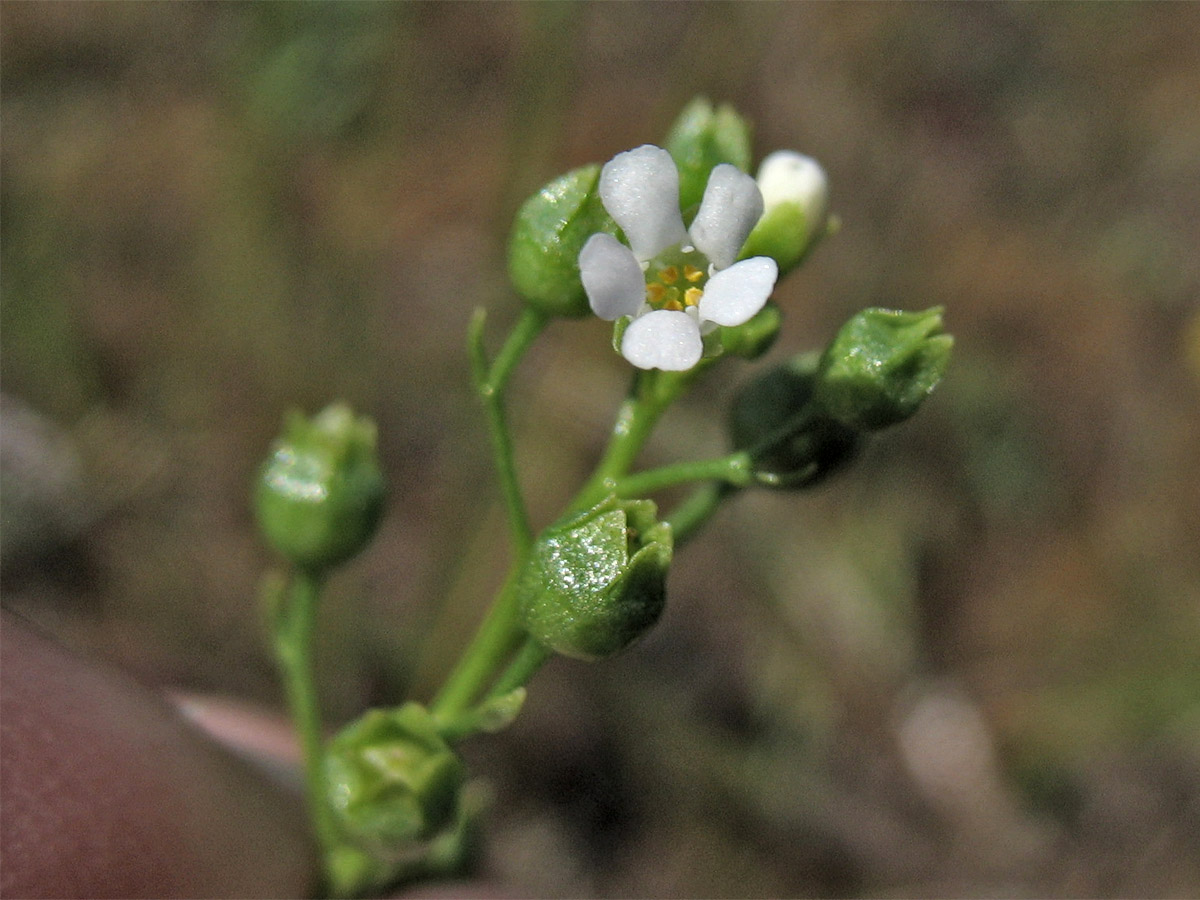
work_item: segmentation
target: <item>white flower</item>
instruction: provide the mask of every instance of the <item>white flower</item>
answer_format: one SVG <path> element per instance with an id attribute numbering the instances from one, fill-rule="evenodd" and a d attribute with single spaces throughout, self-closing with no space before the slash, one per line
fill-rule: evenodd
<path id="1" fill-rule="evenodd" d="M 689 229 L 685 229 L 679 206 L 679 175 L 670 153 L 651 144 L 617 155 L 602 168 L 599 185 L 601 202 L 628 239 L 628 247 L 606 233 L 592 235 L 578 256 L 581 279 L 593 311 L 605 320 L 633 317 L 622 338 L 621 353 L 638 368 L 682 371 L 692 368 L 703 355 L 703 335 L 716 327 L 742 325 L 762 309 L 774 286 L 779 270 L 774 260 L 763 256 L 735 262 L 746 238 L 763 213 L 763 197 L 755 180 L 731 165 L 721 163 L 712 170 L 699 210 Z"/>

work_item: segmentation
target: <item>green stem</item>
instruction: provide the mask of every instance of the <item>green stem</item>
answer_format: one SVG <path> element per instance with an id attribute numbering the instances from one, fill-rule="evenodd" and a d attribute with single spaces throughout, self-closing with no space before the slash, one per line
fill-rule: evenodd
<path id="1" fill-rule="evenodd" d="M 486 687 L 496 670 L 510 658 L 520 644 L 524 634 L 519 619 L 518 594 L 517 587 L 524 560 L 523 556 L 518 558 L 492 607 L 431 705 L 430 709 L 433 714 L 448 718 L 464 711 Z"/>
<path id="2" fill-rule="evenodd" d="M 724 500 L 735 493 L 739 489 L 727 483 L 711 482 L 697 488 L 689 497 L 675 508 L 666 520 L 671 527 L 673 539 L 677 548 L 692 538 L 720 507 Z"/>
<path id="3" fill-rule="evenodd" d="M 673 539 L 677 548 L 692 538 L 725 501 L 741 489 L 754 484 L 781 484 L 786 479 L 775 474 L 755 471 L 753 461 L 757 456 L 792 436 L 817 415 L 807 406 L 751 447 L 720 459 L 666 467 L 623 479 L 618 486 L 622 494 L 659 489 L 686 480 L 713 479 L 708 483 L 697 487 L 692 494 L 675 508 L 665 521 L 671 525 Z M 646 483 L 638 483 L 642 477 L 647 477 Z M 712 472 L 704 474 L 709 466 Z"/>
<path id="4" fill-rule="evenodd" d="M 505 695 L 526 684 L 541 667 L 552 655 L 552 651 L 532 637 L 526 637 L 524 644 L 487 694 L 488 699 Z"/>
<path id="5" fill-rule="evenodd" d="M 545 315 L 531 308 L 526 307 L 492 364 L 488 380 L 488 389 L 498 395 L 506 386 L 509 378 L 525 353 L 550 321 Z"/>
<path id="6" fill-rule="evenodd" d="M 523 556 L 532 544 L 532 532 L 516 469 L 511 433 L 508 427 L 502 392 L 517 364 L 548 322 L 547 317 L 527 307 L 512 330 L 494 361 L 489 367 L 483 343 L 483 333 L 486 315 L 482 307 L 474 315 L 468 328 L 468 341 L 475 387 L 485 410 L 496 469 L 517 556 Z"/>
<path id="7" fill-rule="evenodd" d="M 581 489 L 569 508 L 570 512 L 589 508 L 615 491 L 617 483 L 629 470 L 661 416 L 691 382 L 702 366 L 698 366 L 689 372 L 679 373 L 652 371 L 640 371 L 636 374 L 629 394 L 621 406 L 607 447 L 593 475 Z"/>
<path id="8" fill-rule="evenodd" d="M 511 437 L 507 424 L 503 401 L 503 390 L 521 358 L 548 323 L 547 317 L 527 307 L 492 363 L 488 364 L 482 338 L 487 313 L 482 309 L 477 310 L 469 325 L 468 340 L 475 386 L 486 412 L 496 467 L 514 541 L 514 565 L 490 610 L 431 705 L 433 714 L 449 717 L 466 710 L 487 685 L 497 669 L 509 659 L 523 638 L 518 609 L 517 581 L 534 540 L 517 475 Z"/>
<path id="9" fill-rule="evenodd" d="M 511 683 L 519 687 L 545 660 L 536 648 L 530 648 L 520 622 L 518 582 L 533 541 L 512 462 L 512 450 L 499 396 L 512 369 L 547 321 L 540 314 L 527 310 L 519 321 L 492 365 L 488 367 L 482 343 L 484 312 L 476 312 L 468 334 L 477 389 L 489 413 L 489 423 L 502 484 L 517 545 L 514 565 L 491 609 L 429 708 L 434 715 L 449 719 L 467 710 L 486 689 L 500 667 L 510 663 L 492 693 Z M 610 442 L 595 472 L 569 506 L 567 512 L 585 510 L 612 492 L 617 483 L 628 471 L 664 411 L 682 392 L 704 366 L 699 366 L 687 373 L 639 372 L 616 420 Z"/>
<path id="10" fill-rule="evenodd" d="M 305 782 L 309 811 L 315 833 L 323 848 L 328 849 L 338 844 L 338 836 L 328 803 L 324 765 L 324 740 L 314 676 L 313 641 L 316 617 L 324 577 L 315 572 L 297 571 L 293 576 L 289 593 L 276 619 L 274 646 L 277 662 L 280 669 L 291 716 L 300 741 L 304 764 Z"/>
<path id="11" fill-rule="evenodd" d="M 750 455 L 743 452 L 736 452 L 727 456 L 714 459 L 677 463 L 627 476 L 617 481 L 613 487 L 615 493 L 622 497 L 641 497 L 660 490 L 688 482 L 701 481 L 714 481 L 726 483 L 736 487 L 744 487 L 752 482 L 754 475 Z"/>

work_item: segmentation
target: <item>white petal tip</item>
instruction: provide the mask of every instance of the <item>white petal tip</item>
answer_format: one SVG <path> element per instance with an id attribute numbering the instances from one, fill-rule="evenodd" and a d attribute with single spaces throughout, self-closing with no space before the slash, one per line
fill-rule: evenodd
<path id="1" fill-rule="evenodd" d="M 755 180 L 731 164 L 719 164 L 711 172 L 700 208 L 692 224 L 689 234 L 696 247 L 710 259 L 717 269 L 725 268 L 733 263 L 754 226 L 762 215 L 764 207 L 762 195 Z"/>
<path id="2" fill-rule="evenodd" d="M 606 209 L 624 232 L 636 257 L 640 260 L 646 260 L 687 238 L 679 208 L 679 181 L 677 168 L 669 152 L 656 146 L 648 144 L 617 155 L 602 168 L 599 185 L 600 197 Z"/>

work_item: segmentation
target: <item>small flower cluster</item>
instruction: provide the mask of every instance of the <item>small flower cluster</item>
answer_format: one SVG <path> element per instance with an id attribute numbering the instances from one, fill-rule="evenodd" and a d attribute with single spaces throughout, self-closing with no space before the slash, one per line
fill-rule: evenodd
<path id="1" fill-rule="evenodd" d="M 795 153 L 775 153 L 764 162 L 758 181 L 726 162 L 713 167 L 698 210 L 689 228 L 685 226 L 679 204 L 679 173 L 670 153 L 651 144 L 617 155 L 600 170 L 599 195 L 605 209 L 624 234 L 628 247 L 606 232 L 594 234 L 585 242 L 578 259 L 580 275 L 592 312 L 609 321 L 630 317 L 620 341 L 621 354 L 638 368 L 684 371 L 696 366 L 705 351 L 704 338 L 719 326 L 740 326 L 755 316 L 766 305 L 779 275 L 779 264 L 768 254 L 738 260 L 751 233 L 764 216 L 766 191 L 773 204 L 802 201 L 810 223 L 823 216 L 826 192 L 824 174 L 816 163 Z"/>

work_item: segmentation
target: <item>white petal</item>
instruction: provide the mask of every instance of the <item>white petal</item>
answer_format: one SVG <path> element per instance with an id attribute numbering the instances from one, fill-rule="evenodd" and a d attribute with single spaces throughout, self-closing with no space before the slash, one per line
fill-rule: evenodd
<path id="1" fill-rule="evenodd" d="M 604 206 L 623 231 L 636 257 L 641 261 L 650 259 L 666 248 L 684 242 L 686 235 L 679 208 L 679 178 L 675 162 L 666 150 L 649 144 L 617 155 L 602 168 L 599 184 L 599 193 Z"/>
<path id="2" fill-rule="evenodd" d="M 796 203 L 804 210 L 806 223 L 818 223 L 825 215 L 828 199 L 828 181 L 824 170 L 816 160 L 793 151 L 777 151 L 767 156 L 760 166 L 757 179 L 767 209 L 783 203 Z"/>
<path id="3" fill-rule="evenodd" d="M 656 368 L 671 371 L 684 371 L 692 368 L 700 360 L 703 348 L 699 328 L 696 321 L 684 311 L 655 310 L 641 316 L 630 323 L 622 338 L 621 352 L 629 362 L 642 369 Z"/>
<path id="4" fill-rule="evenodd" d="M 690 235 L 693 243 L 719 270 L 730 266 L 736 259 L 750 232 L 763 213 L 763 197 L 754 179 L 729 164 L 720 164 L 712 170 L 699 210 L 691 226 Z"/>
<path id="5" fill-rule="evenodd" d="M 630 250 L 609 234 L 597 233 L 588 239 L 579 255 L 580 276 L 592 310 L 600 318 L 612 321 L 622 316 L 636 314 L 645 299 L 646 284 L 642 269 Z"/>
<path id="6" fill-rule="evenodd" d="M 778 275 L 778 266 L 773 259 L 766 257 L 755 257 L 737 263 L 728 268 L 718 272 L 707 282 L 698 309 L 701 320 L 711 321 L 724 326 L 735 326 L 745 323 L 762 309 L 771 293 Z"/>

